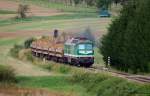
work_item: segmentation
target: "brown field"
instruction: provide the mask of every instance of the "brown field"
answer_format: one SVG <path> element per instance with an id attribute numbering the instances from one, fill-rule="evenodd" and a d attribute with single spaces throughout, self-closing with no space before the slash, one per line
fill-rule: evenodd
<path id="1" fill-rule="evenodd" d="M 49 31 L 50 30 L 31 30 L 27 31 L 23 31 L 9 32 L 0 32 L 0 38 L 9 38 L 24 37 L 32 37 L 41 36 L 45 36 L 52 35 L 53 30 Z M 105 30 L 101 30 L 101 31 L 94 32 L 93 36 L 94 35 L 97 39 L 98 38 L 104 35 L 105 34 Z M 77 30 L 64 30 L 61 32 L 65 32 L 64 31 L 68 33 L 69 35 L 69 33 L 74 34 L 76 34 Z"/>

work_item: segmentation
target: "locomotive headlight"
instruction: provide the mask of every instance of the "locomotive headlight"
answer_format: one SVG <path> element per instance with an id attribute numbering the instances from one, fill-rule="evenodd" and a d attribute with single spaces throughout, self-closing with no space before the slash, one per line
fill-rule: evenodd
<path id="1" fill-rule="evenodd" d="M 92 50 L 86 51 L 88 50 L 83 50 L 81 51 L 80 49 L 79 53 L 82 54 L 90 54 L 94 52 Z"/>

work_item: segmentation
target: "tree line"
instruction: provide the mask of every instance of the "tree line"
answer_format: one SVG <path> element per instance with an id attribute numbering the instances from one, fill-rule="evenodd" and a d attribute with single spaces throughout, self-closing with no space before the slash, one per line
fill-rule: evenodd
<path id="1" fill-rule="evenodd" d="M 64 3 L 65 5 L 76 6 L 82 4 L 89 6 L 87 7 L 94 6 L 98 8 L 100 8 L 104 7 L 108 8 L 110 4 L 111 5 L 113 3 L 115 3 L 117 5 L 118 4 L 122 4 L 122 5 L 126 3 L 126 1 L 129 1 L 127 0 L 49 0 L 49 2 L 58 3 Z"/>
<path id="2" fill-rule="evenodd" d="M 135 73 L 142 72 L 150 72 L 150 21 L 150 0 L 130 0 L 129 3 L 125 4 L 121 12 L 120 16 L 113 21 L 108 30 L 108 34 L 104 36 L 101 42 L 100 50 L 104 57 L 105 58 L 103 58 L 106 63 L 107 66 L 108 64 L 108 57 L 110 57 L 110 66 L 126 72 L 131 72 Z"/>

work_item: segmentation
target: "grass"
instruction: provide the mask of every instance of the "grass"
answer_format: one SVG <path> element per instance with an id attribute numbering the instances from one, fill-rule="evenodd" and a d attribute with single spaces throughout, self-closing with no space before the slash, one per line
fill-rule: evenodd
<path id="1" fill-rule="evenodd" d="M 1 10 L 0 8 L 0 14 L 16 14 L 16 12 L 15 11 L 5 10 Z"/>
<path id="2" fill-rule="evenodd" d="M 74 19 L 89 18 L 98 18 L 98 15 L 95 13 L 79 13 L 73 14 L 75 13 L 71 14 L 66 14 L 62 15 L 50 16 L 35 16 L 22 19 L 17 19 L 13 18 L 5 20 L 0 20 L 0 26 L 4 26 L 13 24 L 22 23 L 30 22 L 37 21 L 41 21 L 46 20 L 44 21 L 49 20 L 59 20 L 70 19 Z"/>
<path id="3" fill-rule="evenodd" d="M 104 65 L 103 57 L 100 53 L 98 48 L 95 48 L 95 54 L 94 52 L 95 62 L 94 60 L 95 64 L 97 64 Z"/>
<path id="4" fill-rule="evenodd" d="M 90 27 L 92 31 L 102 31 L 104 34 L 104 30 L 106 33 L 106 29 L 108 26 L 110 19 L 106 19 L 105 23 L 104 24 L 103 19 L 97 18 L 90 18 L 86 19 L 75 19 L 71 20 L 73 19 L 65 20 L 66 19 L 58 20 L 49 20 L 45 21 L 45 20 L 42 21 L 28 22 L 25 23 L 25 22 L 13 24 L 12 25 L 2 26 L 0 28 L 3 32 L 13 32 L 25 30 L 51 30 L 55 28 L 59 29 L 60 30 L 76 30 L 76 32 L 81 32 L 85 30 L 88 26 Z M 81 26 L 78 26 L 79 25 Z"/>
<path id="5" fill-rule="evenodd" d="M 67 93 L 72 93 L 68 96 L 149 96 L 150 94 L 149 89 L 150 91 L 150 86 L 149 84 L 145 85 L 143 85 L 127 81 L 123 79 L 110 76 L 106 74 L 85 73 L 76 73 L 72 76 L 52 76 L 46 77 L 48 76 L 36 77 L 17 77 L 18 82 L 17 86 L 21 87 L 30 88 L 38 88 L 47 89 L 53 91 Z"/>
<path id="6" fill-rule="evenodd" d="M 48 89 L 52 91 L 67 93 L 71 94 L 68 96 L 74 96 L 74 94 L 76 94 L 75 96 L 89 96 L 85 91 L 83 87 L 79 85 L 75 84 L 73 84 L 67 80 L 69 79 L 67 78 L 71 78 L 68 76 L 50 76 L 48 77 L 45 76 L 41 77 L 18 77 L 17 80 L 19 81 L 17 85 L 20 87 L 35 88 L 41 88 Z"/>
<path id="7" fill-rule="evenodd" d="M 4 39 L 0 39 L 0 46 L 12 46 L 18 42 L 20 42 L 20 39 L 18 38 L 2 38 Z"/>
<path id="8" fill-rule="evenodd" d="M 130 82 L 126 80 L 116 77 L 113 77 L 106 74 L 102 74 L 88 73 L 82 73 L 78 74 L 75 74 L 71 79 L 72 82 L 75 83 L 79 84 L 85 88 L 86 88 L 86 91 L 92 94 L 96 94 L 91 96 L 149 96 L 150 94 L 149 89 L 150 91 L 150 85 L 148 84 L 143 85 L 132 82 Z"/>

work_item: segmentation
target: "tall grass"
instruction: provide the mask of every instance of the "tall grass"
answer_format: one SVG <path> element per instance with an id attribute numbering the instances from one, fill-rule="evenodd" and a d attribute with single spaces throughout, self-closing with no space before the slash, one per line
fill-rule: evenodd
<path id="1" fill-rule="evenodd" d="M 10 67 L 6 66 L 0 65 L 0 82 L 15 82 L 16 81 L 15 74 L 14 70 Z"/>
<path id="2" fill-rule="evenodd" d="M 43 64 L 44 63 L 40 63 L 43 61 L 39 61 L 41 62 L 36 63 L 37 65 L 51 72 L 63 74 L 71 74 L 72 72 L 75 68 L 72 68 L 71 66 L 58 63 L 52 61 L 48 61 Z"/>
<path id="3" fill-rule="evenodd" d="M 10 51 L 11 56 L 16 57 L 14 58 L 18 58 L 19 57 L 19 53 L 22 48 L 23 50 L 23 46 L 21 45 L 14 45 L 14 46 Z"/>
<path id="4" fill-rule="evenodd" d="M 92 96 L 88 94 L 87 94 L 82 86 L 81 86 L 77 84 L 73 84 L 68 81 L 68 78 L 70 78 L 70 76 L 44 76 L 40 77 L 19 77 L 17 78 L 18 82 L 17 85 L 20 87 L 35 88 L 39 88 L 51 90 L 53 93 L 53 91 L 55 92 L 64 93 L 65 95 L 66 96 Z"/>

